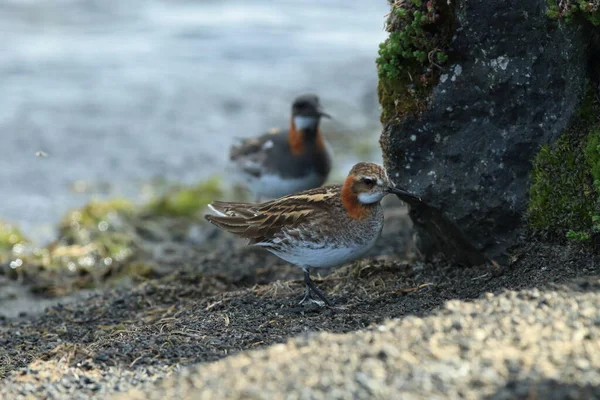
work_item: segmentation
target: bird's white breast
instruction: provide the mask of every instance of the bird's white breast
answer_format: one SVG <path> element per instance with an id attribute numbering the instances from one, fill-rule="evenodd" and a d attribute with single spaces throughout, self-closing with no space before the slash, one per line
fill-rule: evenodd
<path id="1" fill-rule="evenodd" d="M 381 234 L 382 224 L 369 240 L 358 242 L 351 246 L 318 245 L 300 242 L 280 250 L 271 247 L 267 245 L 265 248 L 279 257 L 289 262 L 298 266 L 306 266 L 314 268 L 326 268 L 340 265 L 360 258 L 372 248 Z"/>

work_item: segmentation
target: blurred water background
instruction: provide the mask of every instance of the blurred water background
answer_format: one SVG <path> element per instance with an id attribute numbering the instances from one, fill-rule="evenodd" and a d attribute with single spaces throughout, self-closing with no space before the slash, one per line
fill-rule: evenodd
<path id="1" fill-rule="evenodd" d="M 0 7 L 0 136 L 2 144 L 0 162 L 0 219 L 17 223 L 28 236 L 41 243 L 53 237 L 55 224 L 68 209 L 82 205 L 92 198 L 123 196 L 140 201 L 151 195 L 153 184 L 164 180 L 193 183 L 223 171 L 231 138 L 257 135 L 272 126 L 287 126 L 290 103 L 296 95 L 309 91 L 319 93 L 325 107 L 336 119 L 322 126 L 336 149 L 336 172 L 343 175 L 357 158 L 373 158 L 378 162 L 377 139 L 379 131 L 375 59 L 379 43 L 385 38 L 383 23 L 388 7 L 386 0 L 198 0 L 194 1 L 158 0 L 1 0 Z M 35 156 L 42 151 L 47 157 Z"/>

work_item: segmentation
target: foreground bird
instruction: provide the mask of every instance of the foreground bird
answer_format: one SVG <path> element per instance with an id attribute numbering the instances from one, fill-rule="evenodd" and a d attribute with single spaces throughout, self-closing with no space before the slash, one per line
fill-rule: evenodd
<path id="1" fill-rule="evenodd" d="M 230 160 L 243 181 L 259 200 L 261 197 L 274 198 L 321 186 L 327 178 L 331 168 L 331 157 L 330 152 L 319 130 L 319 124 L 322 117 L 331 117 L 323 111 L 318 96 L 310 94 L 306 94 L 296 98 L 292 105 L 292 112 L 289 131 L 277 131 L 273 133 L 268 133 L 256 138 L 246 139 L 230 148 Z"/>
<path id="2" fill-rule="evenodd" d="M 247 203 L 213 202 L 208 206 L 218 215 L 205 215 L 207 220 L 218 227 L 248 240 L 250 245 L 263 247 L 279 257 L 303 269 L 306 288 L 301 304 L 307 301 L 315 301 L 311 295 L 316 294 L 326 305 L 333 305 L 315 285 L 310 278 L 310 268 L 325 268 L 339 265 L 360 258 L 373 246 L 380 235 L 384 222 L 383 210 L 380 204 L 381 199 L 388 194 L 393 193 L 412 198 L 419 198 L 401 189 L 395 188 L 382 167 L 376 164 L 363 162 L 355 165 L 351 170 L 343 185 L 336 185 L 318 188 L 287 196 L 263 203 Z"/>

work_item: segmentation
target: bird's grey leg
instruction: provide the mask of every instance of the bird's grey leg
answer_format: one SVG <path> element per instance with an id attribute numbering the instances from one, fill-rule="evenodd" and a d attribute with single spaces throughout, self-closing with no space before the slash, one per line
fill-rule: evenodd
<path id="1" fill-rule="evenodd" d="M 256 194 L 255 197 L 254 202 L 256 203 L 260 203 L 261 199 L 262 196 L 260 194 Z"/>
<path id="2" fill-rule="evenodd" d="M 312 301 L 311 294 L 311 289 L 309 285 L 307 284 L 306 283 L 306 278 L 305 279 L 305 284 L 306 284 L 305 288 L 305 294 L 304 296 L 299 303 L 299 305 L 301 305 L 308 301 Z"/>
<path id="3" fill-rule="evenodd" d="M 303 304 L 307 301 L 313 301 L 311 294 L 313 292 L 328 306 L 333 306 L 333 303 L 328 300 L 321 290 L 317 288 L 317 287 L 311 279 L 310 276 L 310 267 L 303 267 L 305 286 L 306 284 L 305 294 L 303 298 L 299 304 Z"/>

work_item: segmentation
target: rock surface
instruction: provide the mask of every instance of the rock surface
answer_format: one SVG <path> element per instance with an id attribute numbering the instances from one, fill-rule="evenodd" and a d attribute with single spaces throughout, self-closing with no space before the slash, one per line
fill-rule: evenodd
<path id="1" fill-rule="evenodd" d="M 527 206 L 531 161 L 541 145 L 554 142 L 568 125 L 578 108 L 586 86 L 586 34 L 580 25 L 559 23 L 546 16 L 546 0 L 462 1 L 457 4 L 457 30 L 452 46 L 451 58 L 432 94 L 428 109 L 420 115 L 387 122 L 381 140 L 386 167 L 396 183 L 420 195 L 431 205 L 444 211 L 448 217 L 460 227 L 468 239 L 489 258 L 504 261 L 509 248 L 518 240 Z M 438 250 L 427 245 L 435 242 L 426 226 L 415 225 L 421 239 L 421 251 L 428 254 Z"/>

